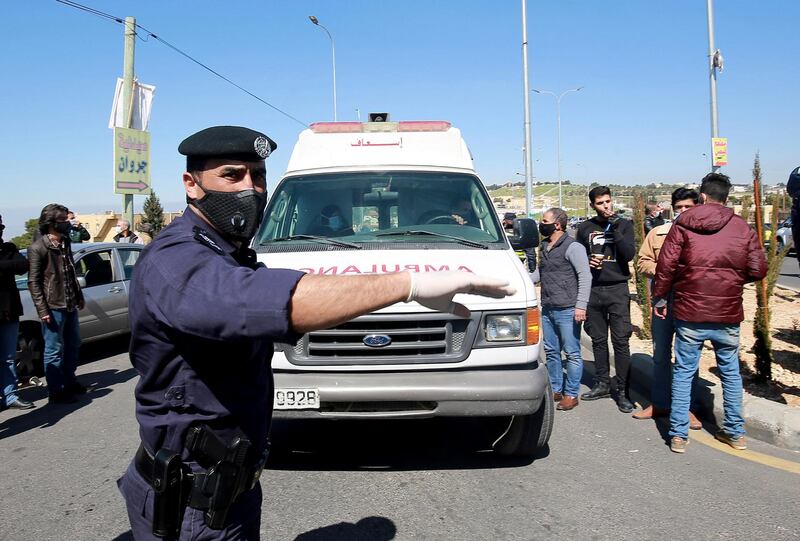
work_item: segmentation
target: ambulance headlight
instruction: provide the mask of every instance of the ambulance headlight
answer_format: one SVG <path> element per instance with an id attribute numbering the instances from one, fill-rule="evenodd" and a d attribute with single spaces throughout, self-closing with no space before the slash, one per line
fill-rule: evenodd
<path id="1" fill-rule="evenodd" d="M 484 324 L 484 335 L 487 342 L 512 342 L 522 340 L 523 319 L 524 315 L 487 315 Z"/>

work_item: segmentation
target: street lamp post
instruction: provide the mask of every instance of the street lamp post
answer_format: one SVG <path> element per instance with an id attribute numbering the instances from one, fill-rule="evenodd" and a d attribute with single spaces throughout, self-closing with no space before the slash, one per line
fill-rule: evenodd
<path id="1" fill-rule="evenodd" d="M 719 50 L 715 48 L 714 41 L 714 33 L 713 0 L 707 0 L 707 20 L 709 51 L 708 55 L 709 67 L 710 95 L 711 137 L 715 138 L 719 137 L 717 99 L 717 70 L 722 71 L 722 56 Z M 714 147 L 712 138 L 711 154 L 712 172 L 716 172 L 720 169 L 714 162 Z"/>
<path id="2" fill-rule="evenodd" d="M 312 15 L 308 18 L 313 24 L 323 29 L 331 40 L 332 52 L 333 87 L 333 107 L 334 121 L 337 121 L 337 108 L 336 85 L 336 68 L 335 45 L 334 39 L 326 27 L 319 23 L 318 19 Z"/>
<path id="3" fill-rule="evenodd" d="M 562 182 L 560 149 L 561 134 L 560 113 L 560 103 L 562 98 L 567 94 L 571 92 L 577 92 L 584 88 L 583 86 L 572 89 L 569 89 L 563 92 L 559 95 L 549 90 L 544 90 L 532 89 L 532 91 L 538 94 L 550 94 L 556 99 L 557 107 L 557 167 L 558 175 L 559 197 L 559 207 L 563 209 Z"/>

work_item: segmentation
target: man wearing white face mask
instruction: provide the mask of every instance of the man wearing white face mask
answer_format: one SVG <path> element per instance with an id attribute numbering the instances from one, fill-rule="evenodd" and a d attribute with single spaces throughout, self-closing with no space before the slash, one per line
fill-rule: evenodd
<path id="1" fill-rule="evenodd" d="M 130 221 L 123 219 L 119 219 L 116 228 L 117 234 L 113 238 L 114 242 L 123 243 L 139 243 L 139 239 L 137 235 L 130 230 Z"/>
<path id="2" fill-rule="evenodd" d="M 320 213 L 320 221 L 322 226 L 330 229 L 329 236 L 341 236 L 352 235 L 353 231 L 349 224 L 345 220 L 339 207 L 333 204 L 330 204 L 323 208 Z"/>

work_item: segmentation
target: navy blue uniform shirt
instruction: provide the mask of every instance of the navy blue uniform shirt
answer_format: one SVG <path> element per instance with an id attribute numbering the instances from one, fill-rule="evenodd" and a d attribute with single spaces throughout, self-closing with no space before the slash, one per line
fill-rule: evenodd
<path id="1" fill-rule="evenodd" d="M 135 389 L 136 411 L 142 441 L 150 452 L 163 448 L 182 452 L 187 429 L 194 423 L 206 423 L 226 439 L 243 432 L 258 453 L 265 448 L 273 404 L 273 381 L 270 363 L 273 355 L 273 341 L 294 343 L 299 336 L 290 328 L 288 308 L 292 292 L 303 273 L 284 269 L 269 269 L 255 262 L 253 252 L 246 248 L 239 250 L 216 232 L 188 207 L 183 215 L 163 230 L 143 252 L 136 265 L 131 282 L 129 308 L 132 335 L 130 353 L 132 363 L 141 377 Z"/>

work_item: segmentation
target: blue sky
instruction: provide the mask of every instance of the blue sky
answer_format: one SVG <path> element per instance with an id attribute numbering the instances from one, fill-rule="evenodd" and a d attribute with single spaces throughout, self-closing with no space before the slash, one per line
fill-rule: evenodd
<path id="1" fill-rule="evenodd" d="M 122 17 L 135 15 L 138 23 L 280 108 L 306 122 L 332 119 L 330 42 L 324 32 L 307 21 L 314 13 L 336 39 L 339 120 L 355 120 L 356 111 L 389 111 L 394 119 L 446 119 L 461 128 L 474 156 L 476 168 L 487 184 L 522 179 L 523 116 L 520 1 L 472 0 L 383 2 L 367 1 L 220 1 L 82 0 L 86 5 Z M 710 130 L 705 1 L 697 0 L 646 1 L 642 0 L 528 0 L 530 87 L 558 91 L 582 85 L 585 89 L 562 100 L 562 165 L 565 179 L 624 184 L 695 181 L 707 171 Z M 121 209 L 121 196 L 112 194 L 112 135 L 107 125 L 115 81 L 122 74 L 123 26 L 48 0 L 5 3 L 0 24 L 0 72 L 4 74 L 0 135 L 3 162 L 0 210 L 8 226 L 7 238 L 22 231 L 22 222 L 50 202 L 59 201 L 81 212 Z M 754 154 L 759 150 L 766 183 L 784 182 L 798 160 L 794 127 L 798 125 L 798 70 L 800 2 L 772 0 L 717 0 L 715 7 L 716 44 L 725 53 L 725 70 L 719 77 L 720 134 L 729 138 L 730 165 L 723 170 L 737 183 L 750 182 Z M 198 67 L 154 39 L 136 43 L 136 74 L 140 81 L 157 86 L 151 121 L 153 185 L 168 211 L 181 208 L 183 158 L 176 153 L 178 143 L 192 132 L 214 124 L 245 125 L 268 133 L 280 146 L 268 161 L 269 184 L 273 188 L 284 170 L 301 125 L 281 115 Z M 535 176 L 545 181 L 555 179 L 555 101 L 549 96 L 531 95 Z"/>

